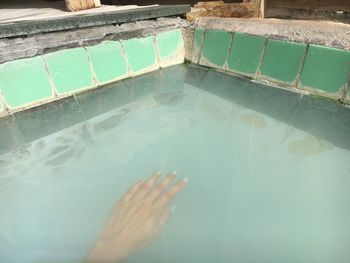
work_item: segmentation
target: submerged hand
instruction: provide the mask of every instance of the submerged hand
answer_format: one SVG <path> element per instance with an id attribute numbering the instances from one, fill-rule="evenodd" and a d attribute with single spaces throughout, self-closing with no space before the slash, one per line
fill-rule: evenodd
<path id="1" fill-rule="evenodd" d="M 105 226 L 101 236 L 95 246 L 87 257 L 85 261 L 91 263 L 119 262 L 127 257 L 133 251 L 146 244 L 156 235 L 167 220 L 170 213 L 169 203 L 177 193 L 186 186 L 186 180 L 181 180 L 172 186 L 170 186 L 176 177 L 176 173 L 171 173 L 166 176 L 158 183 L 161 173 L 156 173 L 146 180 L 138 182 L 132 186 L 114 208 L 110 217 Z"/>

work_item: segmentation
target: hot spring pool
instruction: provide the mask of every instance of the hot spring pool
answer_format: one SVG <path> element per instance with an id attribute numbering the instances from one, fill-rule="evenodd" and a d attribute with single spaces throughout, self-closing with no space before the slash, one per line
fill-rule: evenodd
<path id="1" fill-rule="evenodd" d="M 28 113 L 18 114 L 6 121 L 4 131 L 16 137 L 13 143 L 5 139 L 1 140 L 0 171 L 0 259 L 5 263 L 81 262 L 97 237 L 113 206 L 132 183 L 158 170 L 166 172 L 176 169 L 179 177 L 189 177 L 188 187 L 175 199 L 176 211 L 164 229 L 151 245 L 131 256 L 127 261 L 131 263 L 191 263 L 200 262 L 271 263 L 275 262 L 308 263 L 349 263 L 350 257 L 350 110 L 331 102 L 261 85 L 220 73 L 191 66 L 176 66 L 81 95 Z"/>

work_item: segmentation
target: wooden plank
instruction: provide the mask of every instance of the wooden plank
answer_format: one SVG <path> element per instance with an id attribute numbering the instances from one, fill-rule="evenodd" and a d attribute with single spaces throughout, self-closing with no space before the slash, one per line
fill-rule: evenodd
<path id="1" fill-rule="evenodd" d="M 66 9 L 69 11 L 77 11 L 89 9 L 102 6 L 100 0 L 65 0 L 66 4 Z"/>
<path id="2" fill-rule="evenodd" d="M 350 24 L 350 17 L 349 13 L 345 12 L 344 13 L 340 13 L 330 10 L 324 10 L 314 11 L 298 9 L 278 8 L 267 8 L 265 11 L 265 18 L 279 18 L 284 19 L 286 18 L 291 19 L 314 20 L 328 20 L 337 21 Z"/>
<path id="3" fill-rule="evenodd" d="M 291 9 L 316 10 L 320 10 L 343 11 L 350 11 L 350 0 L 268 0 L 267 3 L 267 8 L 284 8 Z"/>
<path id="4" fill-rule="evenodd" d="M 259 8 L 259 16 L 257 17 L 261 18 L 265 18 L 265 12 L 266 4 L 266 0 L 261 0 Z"/>
<path id="5" fill-rule="evenodd" d="M 248 2 L 252 3 L 255 7 L 255 10 L 254 17 L 260 17 L 260 7 L 262 2 L 264 2 L 264 0 L 245 0 L 242 2 Z"/>

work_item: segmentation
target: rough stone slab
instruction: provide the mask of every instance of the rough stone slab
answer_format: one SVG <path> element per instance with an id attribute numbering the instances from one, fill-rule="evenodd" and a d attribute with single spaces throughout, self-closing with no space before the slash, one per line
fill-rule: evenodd
<path id="1" fill-rule="evenodd" d="M 207 12 L 207 16 L 214 17 L 241 17 L 248 18 L 253 17 L 256 13 L 256 8 L 255 4 L 251 2 L 235 3 L 224 3 L 224 1 L 216 1 L 212 2 L 198 2 L 195 6 L 194 4 L 194 8 L 202 8 L 206 10 Z"/>
<path id="2" fill-rule="evenodd" d="M 201 18 L 196 21 L 197 25 L 202 28 L 213 29 L 220 29 L 228 31 L 245 33 L 278 39 L 310 44 L 315 44 L 347 50 L 350 50 L 350 25 L 338 22 L 322 21 L 289 20 L 273 19 L 262 19 L 218 18 Z"/>
<path id="3" fill-rule="evenodd" d="M 206 9 L 204 8 L 191 8 L 191 12 L 187 13 L 186 15 L 186 19 L 189 21 L 193 21 L 199 18 L 206 17 L 208 16 L 208 13 Z"/>
<path id="4" fill-rule="evenodd" d="M 158 18 L 160 17 L 175 16 L 185 14 L 190 11 L 190 5 L 165 5 L 163 6 L 151 6 L 143 8 L 138 8 L 125 10 L 121 10 L 95 14 L 83 14 L 79 16 L 38 20 L 27 21 L 11 23 L 5 23 L 0 25 L 0 38 L 6 38 L 11 37 L 32 35 L 34 34 L 82 28 L 112 24 L 118 24 L 142 20 Z"/>

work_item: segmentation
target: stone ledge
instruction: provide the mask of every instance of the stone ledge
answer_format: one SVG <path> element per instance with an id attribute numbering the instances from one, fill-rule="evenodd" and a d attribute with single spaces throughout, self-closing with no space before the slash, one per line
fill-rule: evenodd
<path id="1" fill-rule="evenodd" d="M 309 44 L 315 44 L 347 50 L 350 50 L 350 25 L 338 22 L 322 21 L 289 20 L 275 19 L 263 19 L 253 18 L 249 19 L 235 18 L 202 18 L 195 21 L 198 27 L 210 29 L 219 29 L 231 32 L 238 32 L 278 39 Z"/>
<path id="2" fill-rule="evenodd" d="M 164 5 L 162 6 L 151 6 L 143 8 L 138 8 L 106 12 L 102 13 L 90 14 L 89 13 L 70 17 L 56 18 L 18 22 L 0 24 L 0 39 L 3 38 L 26 36 L 41 33 L 55 32 L 65 30 L 98 26 L 118 24 L 162 17 L 177 16 L 184 14 L 190 11 L 190 5 Z"/>
<path id="3" fill-rule="evenodd" d="M 75 29 L 66 31 L 54 32 L 43 34 L 38 34 L 24 38 L 20 37 L 0 39 L 0 64 L 5 62 L 44 54 L 68 48 L 88 46 L 95 45 L 105 40 L 119 40 L 145 36 L 167 31 L 172 29 L 179 28 L 184 21 L 179 18 L 160 18 L 156 20 L 150 20 L 140 21 L 118 25 L 108 25 L 96 27 Z"/>

